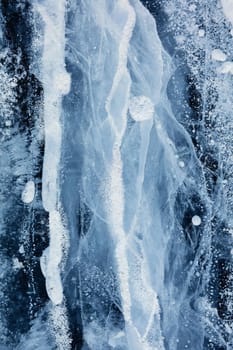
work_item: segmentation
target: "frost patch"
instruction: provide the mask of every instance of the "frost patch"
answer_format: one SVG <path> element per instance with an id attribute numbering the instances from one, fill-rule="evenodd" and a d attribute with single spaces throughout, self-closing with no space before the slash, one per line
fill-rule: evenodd
<path id="1" fill-rule="evenodd" d="M 228 62 L 224 62 L 219 70 L 220 73 L 225 74 L 232 74 L 233 76 L 233 62 L 226 61 Z"/>
<path id="2" fill-rule="evenodd" d="M 213 60 L 218 61 L 224 62 L 225 61 L 227 56 L 225 55 L 227 54 L 223 53 L 220 49 L 214 49 L 212 52 L 211 56 Z"/>
<path id="3" fill-rule="evenodd" d="M 31 180 L 27 182 L 22 193 L 21 198 L 24 203 L 27 204 L 31 203 L 33 201 L 35 194 L 35 185 L 34 181 Z"/>

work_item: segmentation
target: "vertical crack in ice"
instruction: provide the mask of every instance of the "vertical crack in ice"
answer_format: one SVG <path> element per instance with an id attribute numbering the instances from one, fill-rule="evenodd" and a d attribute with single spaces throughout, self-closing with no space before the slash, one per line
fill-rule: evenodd
<path id="1" fill-rule="evenodd" d="M 152 349 L 147 338 L 154 322 L 155 315 L 158 314 L 159 308 L 156 295 L 148 283 L 145 276 L 147 275 L 142 261 L 138 261 L 141 278 L 137 279 L 139 284 L 134 286 L 140 295 L 142 301 L 145 305 L 141 307 L 149 316 L 144 332 L 140 334 L 132 319 L 131 310 L 135 303 L 132 306 L 132 297 L 130 287 L 133 277 L 127 254 L 128 248 L 128 235 L 124 229 L 125 192 L 123 178 L 123 164 L 121 154 L 121 148 L 124 134 L 126 130 L 127 120 L 127 111 L 129 106 L 131 78 L 127 69 L 127 61 L 129 44 L 136 21 L 136 14 L 132 6 L 130 6 L 128 1 L 119 1 L 119 5 L 126 10 L 128 17 L 122 33 L 119 45 L 118 64 L 110 93 L 107 99 L 105 107 L 112 126 L 115 132 L 115 141 L 112 152 L 112 163 L 110 172 L 108 200 L 107 201 L 110 223 L 110 227 L 116 246 L 115 250 L 122 301 L 123 312 L 126 323 L 126 330 L 129 348 L 140 349 Z M 133 98 L 139 105 L 138 109 L 141 109 L 139 118 L 143 118 L 149 108 L 147 120 L 153 116 L 153 107 L 149 99 L 145 97 L 140 97 L 140 103 L 137 97 Z M 139 193 L 139 202 L 141 198 L 141 188 L 144 175 L 145 160 L 146 154 L 140 156 Z M 124 102 L 117 102 L 122 108 L 113 109 L 112 104 L 119 89 L 124 90 Z M 147 149 L 149 141 L 149 135 L 152 124 L 150 121 L 141 120 L 149 126 L 145 132 L 147 142 L 143 136 L 143 127 L 142 132 L 143 145 Z M 144 103 L 150 103 L 149 107 L 144 111 L 141 105 L 141 99 Z M 136 217 L 132 224 L 132 230 L 134 229 Z M 153 303 L 149 305 L 147 301 L 147 297 Z M 134 110 L 131 102 L 131 112 Z"/>
<path id="2" fill-rule="evenodd" d="M 129 4 L 128 0 L 118 0 L 119 6 L 122 10 L 126 9 L 128 17 L 125 25 L 123 29 L 122 36 L 119 44 L 118 57 L 118 64 L 109 95 L 107 98 L 105 107 L 112 124 L 117 137 L 115 143 L 116 147 L 120 148 L 122 141 L 123 136 L 126 129 L 127 119 L 128 101 L 130 89 L 130 79 L 129 74 L 127 68 L 127 56 L 128 48 L 132 34 L 133 29 L 135 24 L 136 16 L 133 7 Z M 120 111 L 121 115 L 115 115 L 112 106 L 112 102 L 115 96 L 120 85 L 125 89 L 125 95 L 126 96 L 125 103 L 122 107 L 122 110 Z M 124 88 L 123 84 L 125 83 L 125 88 Z M 120 124 L 120 126 L 117 125 Z"/>
<path id="3" fill-rule="evenodd" d="M 61 142 L 61 128 L 60 121 L 62 96 L 69 92 L 69 76 L 64 67 L 65 24 L 64 20 L 65 10 L 65 1 L 61 1 L 57 2 L 50 0 L 45 5 L 37 4 L 36 7 L 45 22 L 44 43 L 42 61 L 42 66 L 44 90 L 44 112 L 45 134 L 45 148 L 43 168 L 42 189 L 42 196 L 44 208 L 49 212 L 50 228 L 50 244 L 47 264 L 46 283 L 48 294 L 54 304 L 60 304 L 63 298 L 62 285 L 60 277 L 59 266 L 62 260 L 62 251 L 65 243 L 66 235 L 63 225 L 60 212 L 59 196 L 60 192 L 59 187 L 59 169 Z"/>
<path id="4" fill-rule="evenodd" d="M 68 350 L 69 344 L 65 306 L 63 302 L 63 289 L 61 277 L 61 269 L 68 246 L 68 235 L 62 217 L 60 198 L 60 188 L 59 180 L 60 172 L 61 138 L 62 128 L 60 120 L 62 111 L 62 97 L 70 91 L 70 77 L 65 68 L 65 18 L 66 0 L 48 0 L 45 2 L 36 2 L 34 6 L 41 16 L 44 22 L 45 28 L 44 27 L 42 62 L 42 78 L 44 90 L 44 113 L 45 135 L 45 146 L 42 183 L 42 199 L 45 210 L 49 212 L 49 229 L 50 239 L 49 246 L 44 253 L 41 264 L 46 280 L 46 287 L 48 295 L 54 306 L 52 310 L 52 318 L 55 330 L 54 334 L 57 341 L 58 348 L 63 349 L 65 343 Z M 61 309 L 62 308 L 63 319 L 61 322 Z"/>
<path id="5" fill-rule="evenodd" d="M 116 257 L 118 268 L 120 284 L 124 314 L 126 322 L 131 323 L 131 317 L 130 313 L 131 305 L 131 300 L 129 288 L 129 277 L 127 256 L 126 252 L 127 246 L 126 232 L 124 230 L 123 220 L 124 208 L 124 188 L 122 176 L 122 162 L 120 149 L 125 130 L 126 130 L 127 118 L 128 101 L 130 89 L 130 78 L 127 69 L 127 53 L 130 40 L 135 23 L 135 14 L 134 10 L 127 0 L 119 0 L 119 6 L 126 10 L 128 18 L 124 27 L 121 40 L 119 45 L 118 60 L 118 66 L 113 81 L 112 87 L 105 106 L 108 115 L 112 122 L 116 136 L 115 144 L 113 147 L 112 163 L 109 182 L 109 195 L 108 202 L 110 203 L 109 214 L 112 233 L 116 242 Z M 115 124 L 111 109 L 111 104 L 117 89 L 122 79 L 126 79 L 126 85 L 123 87 L 125 91 L 125 101 L 119 113 L 116 117 L 121 120 L 120 130 Z"/>

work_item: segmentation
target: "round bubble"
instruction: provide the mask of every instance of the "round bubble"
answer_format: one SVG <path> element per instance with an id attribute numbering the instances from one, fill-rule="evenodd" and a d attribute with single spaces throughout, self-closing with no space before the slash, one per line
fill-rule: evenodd
<path id="1" fill-rule="evenodd" d="M 131 115 L 132 118 L 136 121 L 142 121 L 149 120 L 153 118 L 154 110 L 154 105 L 151 100 L 151 99 L 145 96 L 141 95 L 142 96 L 135 96 L 130 99 L 129 107 L 129 111 Z"/>
<path id="2" fill-rule="evenodd" d="M 201 219 L 198 215 L 194 215 L 192 218 L 192 224 L 195 226 L 199 226 L 201 223 Z"/>

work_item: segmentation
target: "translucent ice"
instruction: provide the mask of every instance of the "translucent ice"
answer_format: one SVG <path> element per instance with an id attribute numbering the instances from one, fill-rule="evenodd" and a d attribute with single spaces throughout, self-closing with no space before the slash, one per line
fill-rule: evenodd
<path id="1" fill-rule="evenodd" d="M 36 53 L 30 51 L 28 69 L 41 80 L 41 96 L 39 112 L 43 120 L 33 124 L 23 137 L 15 135 L 14 113 L 8 111 L 17 100 L 15 90 L 19 84 L 0 66 L 0 75 L 3 81 L 0 102 L 3 112 L 1 135 L 7 152 L 0 158 L 5 179 L 11 166 L 14 173 L 4 198 L 10 193 L 12 184 L 18 183 L 15 197 L 28 217 L 19 225 L 16 221 L 9 230 L 9 235 L 1 236 L 0 245 L 9 247 L 0 254 L 2 280 L 13 272 L 25 287 L 28 303 L 28 326 L 18 335 L 16 349 L 143 350 L 197 350 L 231 348 L 231 305 L 232 221 L 231 178 L 232 170 L 231 139 L 233 99 L 230 94 L 233 70 L 231 59 L 232 29 L 231 0 L 214 0 L 214 5 L 204 2 L 180 0 L 153 1 L 125 0 L 33 0 L 30 20 L 35 24 L 33 35 Z M 43 171 L 34 162 L 35 146 L 32 141 L 36 134 L 44 164 Z M 25 165 L 30 153 L 36 175 Z M 9 243 L 9 237 L 23 232 L 14 245 Z M 0 323 L 0 330 L 12 320 L 12 316 Z M 8 300 L 0 290 L 6 310 L 8 314 Z M 38 278 L 40 285 L 41 296 L 37 297 L 36 282 Z M 0 216 L 5 226 L 5 206 Z M 15 7 L 25 9 L 23 1 Z M 33 108 L 28 102 L 29 115 Z M 217 37 L 216 25 L 221 29 Z"/>

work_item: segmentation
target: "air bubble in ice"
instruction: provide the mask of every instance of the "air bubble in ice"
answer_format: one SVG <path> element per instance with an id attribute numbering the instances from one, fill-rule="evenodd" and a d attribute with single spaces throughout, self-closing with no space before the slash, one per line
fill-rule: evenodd
<path id="1" fill-rule="evenodd" d="M 180 168 L 184 168 L 185 167 L 185 163 L 183 161 L 179 161 L 179 163 L 178 163 Z"/>
<path id="2" fill-rule="evenodd" d="M 143 96 L 135 96 L 130 99 L 129 107 L 129 111 L 131 115 L 132 118 L 136 121 L 143 121 L 148 120 L 152 118 L 154 113 L 154 106 L 150 98 L 147 97 L 142 95 Z"/>
<path id="3" fill-rule="evenodd" d="M 194 215 L 192 218 L 192 224 L 195 226 L 199 226 L 201 223 L 201 219 L 198 215 Z"/>

